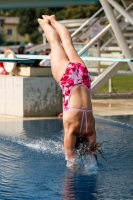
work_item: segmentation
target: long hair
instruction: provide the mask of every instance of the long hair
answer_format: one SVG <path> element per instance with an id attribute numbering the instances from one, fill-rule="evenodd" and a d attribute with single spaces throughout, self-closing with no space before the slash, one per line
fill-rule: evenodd
<path id="1" fill-rule="evenodd" d="M 97 161 L 97 152 L 99 152 L 103 159 L 105 159 L 107 162 L 106 158 L 105 158 L 101 148 L 103 142 L 101 143 L 94 143 L 90 146 L 88 141 L 86 137 L 84 136 L 80 137 L 77 137 L 75 148 L 76 154 L 79 156 L 83 156 L 87 154 L 89 154 L 89 153 L 94 155 Z"/>
<path id="2" fill-rule="evenodd" d="M 83 137 L 77 137 L 75 148 L 76 153 L 78 156 L 82 156 L 86 155 L 89 151 L 89 144 L 85 136 L 81 136 Z"/>

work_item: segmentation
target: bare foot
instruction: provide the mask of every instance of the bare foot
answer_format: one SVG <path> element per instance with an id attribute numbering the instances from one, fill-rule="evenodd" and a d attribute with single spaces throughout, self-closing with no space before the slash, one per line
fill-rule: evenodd
<path id="1" fill-rule="evenodd" d="M 38 18 L 38 22 L 39 24 L 43 29 L 43 27 L 45 24 L 49 24 L 49 22 L 50 22 L 48 18 L 46 18 L 46 17 L 42 19 Z"/>
<path id="2" fill-rule="evenodd" d="M 47 18 L 50 22 L 51 25 L 54 21 L 56 21 L 56 19 L 55 15 L 50 15 L 52 16 L 46 15 L 42 15 L 43 19 Z"/>

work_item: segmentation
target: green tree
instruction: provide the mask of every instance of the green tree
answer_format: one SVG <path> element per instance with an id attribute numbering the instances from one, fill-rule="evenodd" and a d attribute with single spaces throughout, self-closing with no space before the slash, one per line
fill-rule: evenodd
<path id="1" fill-rule="evenodd" d="M 18 25 L 18 33 L 21 35 L 29 34 L 30 38 L 30 42 L 37 44 L 42 42 L 42 34 L 38 31 L 39 25 L 37 21 L 38 18 L 41 18 L 42 14 L 50 15 L 53 14 L 53 10 L 48 8 L 39 8 L 37 9 L 26 9 L 15 11 L 9 11 L 9 14 L 12 15 L 16 15 L 20 17 L 20 21 Z"/>
<path id="2" fill-rule="evenodd" d="M 85 6 L 79 5 L 81 6 L 70 6 L 62 9 L 56 12 L 56 16 L 58 20 L 73 19 L 88 18 L 94 14 L 99 8 L 100 10 L 101 4 L 99 3 L 92 3 L 94 4 L 90 4 Z"/>
<path id="3" fill-rule="evenodd" d="M 20 21 L 18 25 L 18 33 L 21 35 L 25 35 L 26 33 L 29 34 L 30 38 L 30 41 L 36 44 L 36 42 L 37 44 L 40 38 L 40 34 L 37 28 L 38 26 L 37 20 L 36 17 L 36 13 L 34 9 L 27 9 L 25 10 L 21 10 L 19 11 Z"/>
<path id="4" fill-rule="evenodd" d="M 4 39 L 4 35 L 0 33 L 0 45 L 1 45 L 6 41 Z"/>
<path id="5" fill-rule="evenodd" d="M 2 32 L 2 28 L 4 24 L 4 20 L 2 19 L 0 19 L 0 45 L 1 45 L 5 42 L 3 33 Z"/>
<path id="6" fill-rule="evenodd" d="M 16 16 L 20 17 L 20 21 L 18 27 L 18 33 L 22 35 L 29 34 L 30 38 L 30 42 L 37 44 L 42 42 L 42 35 L 39 31 L 38 29 L 39 25 L 37 21 L 37 18 L 39 18 L 44 14 L 48 15 L 55 14 L 57 19 L 58 20 L 73 19 L 88 18 L 94 14 L 101 6 L 100 3 L 95 3 L 91 4 L 83 6 L 71 6 L 64 8 L 42 8 L 32 9 L 10 10 L 5 12 L 8 12 L 9 16 Z"/>
<path id="7" fill-rule="evenodd" d="M 20 21 L 18 25 L 18 33 L 21 35 L 25 35 L 26 33 L 29 34 L 30 38 L 30 42 L 34 43 L 35 44 L 41 43 L 42 41 L 42 35 L 39 31 L 38 29 L 39 25 L 37 21 L 38 18 L 42 16 L 42 14 L 46 14 L 51 15 L 52 13 L 53 12 L 49 10 L 51 9 L 45 8 L 43 9 L 26 9 L 20 10 L 16 12 L 17 16 L 21 17 L 20 18 Z"/>

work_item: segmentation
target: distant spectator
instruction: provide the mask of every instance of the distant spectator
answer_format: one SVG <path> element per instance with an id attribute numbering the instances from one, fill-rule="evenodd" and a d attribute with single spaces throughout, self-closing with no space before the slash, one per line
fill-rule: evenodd
<path id="1" fill-rule="evenodd" d="M 50 61 L 49 59 L 43 59 L 45 60 L 41 60 L 41 63 L 40 61 L 39 66 L 43 66 L 48 67 L 46 66 L 51 66 Z M 50 49 L 46 49 L 45 51 L 41 51 L 40 54 L 43 55 L 48 55 L 52 52 L 51 51 Z"/>
<path id="2" fill-rule="evenodd" d="M 46 55 L 48 55 L 52 52 L 51 51 L 50 49 L 46 49 Z"/>
<path id="3" fill-rule="evenodd" d="M 0 74 L 5 75 L 7 75 L 8 74 L 4 68 L 4 66 L 3 62 L 0 62 Z M 5 54 L 6 51 L 10 49 L 8 46 L 5 46 L 3 49 L 2 53 Z"/>
<path id="4" fill-rule="evenodd" d="M 3 68 L 4 67 L 3 62 L 0 61 L 0 68 Z M 3 52 L 2 51 L 2 53 L 3 53 Z M 0 69 L 0 71 L 1 71 L 1 70 Z"/>
<path id="5" fill-rule="evenodd" d="M 46 49 L 44 52 L 43 49 L 40 53 L 40 55 L 49 55 L 51 51 L 50 49 Z"/>
<path id="6" fill-rule="evenodd" d="M 35 55 L 35 52 L 34 51 L 30 51 L 29 54 L 30 55 Z"/>
<path id="7" fill-rule="evenodd" d="M 4 68 L 3 62 L 0 62 L 0 68 Z"/>
<path id="8" fill-rule="evenodd" d="M 18 54 L 25 54 L 26 50 L 25 49 L 25 43 L 23 42 L 21 42 L 19 47 L 18 50 Z"/>
<path id="9" fill-rule="evenodd" d="M 0 74 L 5 75 L 7 75 L 8 74 L 4 68 L 3 62 L 0 62 Z"/>

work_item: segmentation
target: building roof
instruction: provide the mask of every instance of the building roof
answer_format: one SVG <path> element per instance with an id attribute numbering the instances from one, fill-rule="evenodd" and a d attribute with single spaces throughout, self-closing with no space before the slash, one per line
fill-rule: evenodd
<path id="1" fill-rule="evenodd" d="M 19 22 L 19 17 L 0 17 L 0 20 L 4 20 L 4 24 L 18 24 Z"/>

